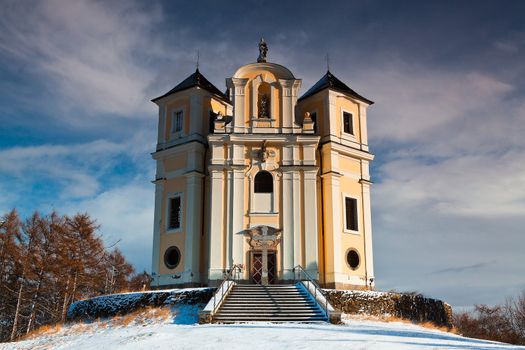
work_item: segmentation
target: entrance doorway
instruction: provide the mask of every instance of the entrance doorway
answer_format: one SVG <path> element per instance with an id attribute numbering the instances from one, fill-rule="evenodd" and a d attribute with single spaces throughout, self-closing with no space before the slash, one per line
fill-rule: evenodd
<path id="1" fill-rule="evenodd" d="M 262 259 L 262 252 L 258 251 L 256 252 L 252 252 L 251 257 L 251 282 L 257 284 L 261 284 L 262 278 L 262 268 L 263 264 Z M 276 256 L 275 252 L 268 251 L 268 284 L 275 284 L 276 268 Z"/>

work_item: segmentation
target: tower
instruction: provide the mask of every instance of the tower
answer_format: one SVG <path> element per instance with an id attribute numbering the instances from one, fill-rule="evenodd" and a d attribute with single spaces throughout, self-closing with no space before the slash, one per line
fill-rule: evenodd
<path id="1" fill-rule="evenodd" d="M 154 285 L 214 285 L 221 281 L 224 273 L 234 265 L 243 266 L 243 279 L 256 283 L 261 281 L 261 251 L 245 233 L 262 227 L 264 231 L 279 232 L 280 238 L 266 254 L 270 284 L 293 280 L 295 266 L 300 266 L 326 287 L 348 288 L 373 285 L 373 276 L 369 162 L 374 158 L 368 149 L 366 111 L 373 102 L 359 95 L 328 71 L 315 85 L 299 98 L 300 82 L 287 67 L 267 61 L 268 46 L 261 38 L 257 62 L 244 65 L 226 80 L 227 94 L 223 94 L 201 74 L 198 70 L 167 93 L 153 100 L 159 107 L 159 128 L 157 148 L 153 155 L 156 162 L 153 262 Z"/>

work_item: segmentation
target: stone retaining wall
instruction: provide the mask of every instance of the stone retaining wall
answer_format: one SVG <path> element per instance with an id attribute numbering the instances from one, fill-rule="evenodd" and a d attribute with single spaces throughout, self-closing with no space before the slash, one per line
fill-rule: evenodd
<path id="1" fill-rule="evenodd" d="M 68 308 L 67 321 L 92 321 L 100 318 L 104 318 L 119 315 L 124 315 L 145 307 L 150 307 L 169 306 L 179 304 L 197 305 L 200 304 L 205 305 L 211 298 L 216 288 L 189 288 L 185 289 L 180 289 L 139 292 L 117 294 L 102 296 L 75 302 Z"/>
<path id="2" fill-rule="evenodd" d="M 377 316 L 392 316 L 410 320 L 416 322 L 431 322 L 438 326 L 452 327 L 452 310 L 449 304 L 436 299 L 427 298 L 419 294 L 367 291 L 350 291 L 330 289 L 326 289 L 327 297 L 329 301 L 335 309 L 348 314 L 357 314 Z"/>
<path id="3" fill-rule="evenodd" d="M 377 316 L 392 316 L 410 320 L 416 322 L 431 322 L 439 326 L 452 327 L 452 311 L 450 305 L 442 301 L 425 297 L 417 294 L 369 291 L 325 289 L 327 299 L 335 309 L 344 313 Z M 92 298 L 75 302 L 68 308 L 67 321 L 88 321 L 130 313 L 144 307 L 151 307 L 181 305 L 199 305 L 203 307 L 210 300 L 216 288 L 189 288 L 185 289 L 178 289 L 116 294 Z"/>

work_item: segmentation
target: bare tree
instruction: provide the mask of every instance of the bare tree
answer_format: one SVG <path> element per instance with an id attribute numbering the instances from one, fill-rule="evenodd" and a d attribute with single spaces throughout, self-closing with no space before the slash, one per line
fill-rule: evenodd
<path id="1" fill-rule="evenodd" d="M 135 275 L 133 267 L 129 264 L 120 250 L 107 248 L 98 234 L 98 225 L 87 213 L 80 213 L 70 217 L 60 215 L 54 212 L 49 215 L 43 216 L 36 212 L 22 223 L 15 209 L 0 218 L 0 301 L 0 341 L 13 340 L 39 326 L 44 324 L 65 321 L 69 305 L 78 299 L 135 288 L 141 288 L 144 283 L 137 287 L 137 281 L 149 281 L 147 274 Z"/>

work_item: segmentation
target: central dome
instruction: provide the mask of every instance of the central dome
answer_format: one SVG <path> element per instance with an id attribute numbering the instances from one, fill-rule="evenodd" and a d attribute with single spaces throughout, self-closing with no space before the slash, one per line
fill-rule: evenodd
<path id="1" fill-rule="evenodd" d="M 268 71 L 274 74 L 277 78 L 289 80 L 290 79 L 295 79 L 293 73 L 287 68 L 281 65 L 275 63 L 263 62 L 259 62 L 257 63 L 252 63 L 242 66 L 234 73 L 233 78 L 244 78 L 251 75 L 255 73 L 259 73 L 262 71 Z"/>

